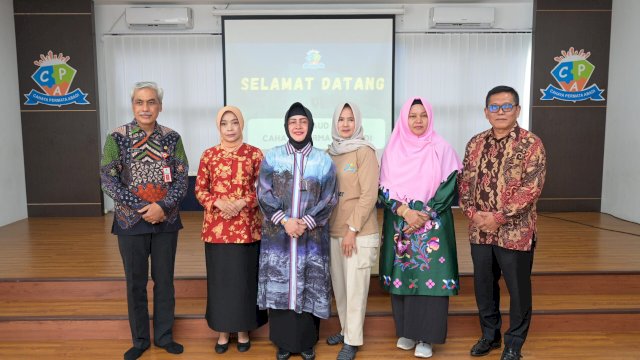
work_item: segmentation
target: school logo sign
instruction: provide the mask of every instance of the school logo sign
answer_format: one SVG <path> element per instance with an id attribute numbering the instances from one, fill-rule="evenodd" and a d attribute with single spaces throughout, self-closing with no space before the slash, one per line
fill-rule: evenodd
<path id="1" fill-rule="evenodd" d="M 578 53 L 572 46 L 568 51 L 561 50 L 562 55 L 553 58 L 559 63 L 551 70 L 551 74 L 560 86 L 560 89 L 550 84 L 544 89 L 540 89 L 543 95 L 540 100 L 557 100 L 574 102 L 587 100 L 600 101 L 605 100 L 602 94 L 605 90 L 599 88 L 596 83 L 586 88 L 587 83 L 594 71 L 595 66 L 586 59 L 592 54 L 581 49 Z"/>
<path id="2" fill-rule="evenodd" d="M 38 68 L 31 77 L 39 86 L 44 92 L 40 92 L 33 89 L 28 93 L 23 95 L 27 98 L 25 105 L 33 105 L 42 104 L 52 106 L 59 106 L 73 104 L 87 105 L 90 103 L 86 99 L 87 93 L 83 93 L 79 88 L 69 92 L 70 87 L 77 71 L 67 63 L 70 58 L 69 56 L 65 56 L 61 53 L 55 55 L 50 49 L 46 55 L 40 55 L 40 60 L 33 61 Z"/>
<path id="3" fill-rule="evenodd" d="M 303 64 L 303 68 L 306 69 L 324 69 L 325 65 L 321 60 L 322 57 L 319 51 L 315 49 L 310 49 L 306 54 L 305 59 L 305 63 Z"/>

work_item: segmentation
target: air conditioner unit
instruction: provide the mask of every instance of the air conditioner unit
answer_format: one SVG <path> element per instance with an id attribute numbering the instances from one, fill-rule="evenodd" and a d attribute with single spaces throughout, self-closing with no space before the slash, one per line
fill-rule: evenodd
<path id="1" fill-rule="evenodd" d="M 440 29 L 487 29 L 493 27 L 494 22 L 495 10 L 493 7 L 432 7 L 430 10 L 430 27 Z"/>
<path id="2" fill-rule="evenodd" d="M 173 30 L 188 29 L 193 29 L 193 17 L 191 8 L 183 7 L 130 7 L 125 9 L 125 19 L 130 29 L 146 30 L 153 29 Z"/>

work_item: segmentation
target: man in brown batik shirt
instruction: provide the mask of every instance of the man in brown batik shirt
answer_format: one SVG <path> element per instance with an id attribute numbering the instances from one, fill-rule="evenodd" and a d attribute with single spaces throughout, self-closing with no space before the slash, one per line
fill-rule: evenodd
<path id="1" fill-rule="evenodd" d="M 504 335 L 505 345 L 501 360 L 516 360 L 521 358 L 521 349 L 525 341 L 531 320 L 532 306 L 531 283 L 530 278 L 536 239 L 536 203 L 543 187 L 546 169 L 545 151 L 541 140 L 534 134 L 518 126 L 517 119 L 521 110 L 517 92 L 509 86 L 497 86 L 488 92 L 484 112 L 492 128 L 474 136 L 467 145 L 462 170 L 458 178 L 460 207 L 469 219 L 469 234 L 474 271 L 474 286 L 483 337 L 470 350 L 471 356 L 482 356 L 501 346 L 501 317 L 499 308 L 500 292 L 498 282 L 502 272 L 510 294 L 510 326 Z"/>

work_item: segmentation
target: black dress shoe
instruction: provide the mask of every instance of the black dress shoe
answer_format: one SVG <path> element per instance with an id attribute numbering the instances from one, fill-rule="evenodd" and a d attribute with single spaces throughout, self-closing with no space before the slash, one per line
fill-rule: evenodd
<path id="1" fill-rule="evenodd" d="M 215 348 L 215 352 L 219 354 L 223 354 L 224 353 L 228 350 L 229 344 L 229 342 L 228 342 L 224 344 L 222 344 L 216 343 Z"/>
<path id="2" fill-rule="evenodd" d="M 175 354 L 179 354 L 183 353 L 184 349 L 183 345 L 180 344 L 174 341 L 172 341 L 164 345 L 154 344 L 158 347 L 165 349 L 168 353 Z"/>
<path id="3" fill-rule="evenodd" d="M 124 360 L 135 360 L 142 356 L 142 354 L 150 347 L 148 346 L 144 348 L 131 347 L 124 355 Z"/>
<path id="4" fill-rule="evenodd" d="M 499 340 L 492 342 L 484 338 L 482 338 L 471 348 L 470 353 L 471 356 L 484 356 L 489 354 L 491 350 L 496 349 L 501 347 L 501 341 Z"/>
<path id="5" fill-rule="evenodd" d="M 516 350 L 512 348 L 506 347 L 505 348 L 501 356 L 501 360 L 517 360 L 521 359 L 522 356 L 519 350 Z"/>
<path id="6" fill-rule="evenodd" d="M 281 348 L 279 348 L 276 355 L 276 359 L 279 360 L 286 360 L 290 358 L 291 357 L 291 353 L 288 351 Z"/>
<path id="7" fill-rule="evenodd" d="M 237 350 L 240 352 L 245 352 L 249 350 L 251 346 L 251 343 L 249 339 L 248 341 L 243 343 L 239 342 L 237 344 Z"/>
<path id="8" fill-rule="evenodd" d="M 310 349 L 305 351 L 304 351 L 300 354 L 303 359 L 306 360 L 314 360 L 316 356 L 315 352 L 313 348 Z"/>

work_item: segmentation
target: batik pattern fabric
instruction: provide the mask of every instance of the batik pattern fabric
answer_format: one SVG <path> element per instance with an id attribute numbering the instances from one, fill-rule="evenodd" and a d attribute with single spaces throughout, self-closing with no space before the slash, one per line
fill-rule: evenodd
<path id="1" fill-rule="evenodd" d="M 496 233 L 485 233 L 469 222 L 470 243 L 494 245 L 513 250 L 524 251 L 531 250 L 537 223 L 536 203 L 541 193 L 544 183 L 546 171 L 546 161 L 545 150 L 541 141 L 536 135 L 516 125 L 504 138 L 496 139 L 491 129 L 474 136 L 468 143 L 463 163 L 463 168 L 458 180 L 460 199 L 460 206 L 466 216 L 470 219 L 479 211 L 493 212 L 496 222 L 500 225 Z"/>
<path id="2" fill-rule="evenodd" d="M 263 155 L 259 148 L 243 143 L 236 151 L 227 151 L 222 146 L 217 145 L 204 151 L 201 157 L 195 188 L 196 198 L 205 210 L 201 237 L 203 241 L 210 243 L 249 243 L 260 240 L 262 215 L 257 206 L 256 191 L 256 183 Z M 220 210 L 213 205 L 218 199 L 237 200 L 243 199 L 247 204 L 237 216 L 231 219 L 224 219 Z"/>
<path id="3" fill-rule="evenodd" d="M 293 310 L 298 313 L 307 312 L 321 318 L 329 318 L 331 309 L 331 284 L 329 258 L 330 254 L 329 219 L 332 210 L 338 201 L 335 167 L 327 153 L 312 147 L 310 143 L 298 152 L 288 143 L 268 151 L 261 165 L 257 191 L 260 207 L 265 217 L 263 222 L 258 285 L 258 304 L 261 309 Z M 302 218 L 307 225 L 307 230 L 298 238 L 288 236 L 280 222 L 287 216 L 291 218 Z"/>
<path id="4" fill-rule="evenodd" d="M 117 128 L 106 138 L 100 170 L 100 174 L 103 191 L 115 201 L 114 231 L 131 229 L 141 222 L 142 216 L 136 211 L 151 203 L 157 203 L 164 211 L 166 219 L 163 223 L 164 228 L 174 225 L 181 228 L 179 221 L 179 204 L 186 194 L 188 185 L 188 162 L 180 136 L 176 131 L 156 123 L 154 130 L 148 135 L 140 128 L 135 120 L 130 123 Z M 165 167 L 170 171 L 171 181 L 165 181 Z"/>
<path id="5" fill-rule="evenodd" d="M 383 289 L 395 295 L 417 295 L 448 296 L 457 295 L 459 288 L 459 278 L 454 223 L 451 206 L 455 197 L 457 171 L 454 171 L 437 189 L 435 195 L 425 204 L 421 201 L 412 200 L 407 203 L 389 197 L 389 192 L 381 187 L 379 191 L 379 201 L 384 207 L 383 229 L 380 265 L 380 279 Z M 406 204 L 411 209 L 427 213 L 431 219 L 425 223 L 425 226 L 412 234 L 404 233 L 403 229 L 407 224 L 403 217 L 396 213 L 401 204 Z"/>

